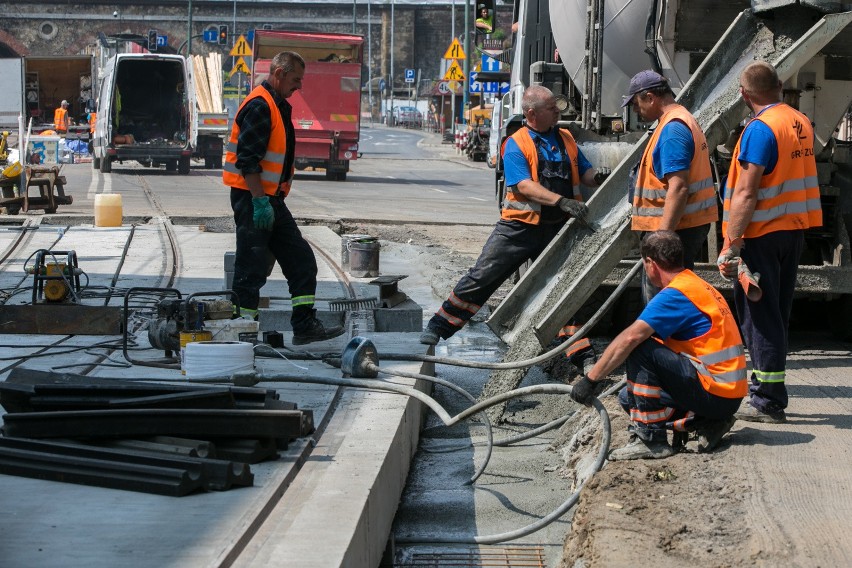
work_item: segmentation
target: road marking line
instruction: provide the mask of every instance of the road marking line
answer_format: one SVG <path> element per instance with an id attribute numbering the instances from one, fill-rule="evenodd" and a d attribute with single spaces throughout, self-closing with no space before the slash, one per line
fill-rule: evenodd
<path id="1" fill-rule="evenodd" d="M 470 199 L 480 201 L 486 201 L 486 199 L 482 198 L 468 196 L 467 198 Z"/>
<path id="2" fill-rule="evenodd" d="M 430 189 L 437 192 L 442 193 L 448 193 L 448 191 L 442 190 L 435 188 L 428 188 Z"/>

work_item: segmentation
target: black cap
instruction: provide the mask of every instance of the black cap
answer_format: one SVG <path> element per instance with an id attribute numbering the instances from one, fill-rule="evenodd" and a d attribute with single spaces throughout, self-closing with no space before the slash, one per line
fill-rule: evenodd
<path id="1" fill-rule="evenodd" d="M 629 105 L 636 94 L 649 89 L 668 85 L 668 80 L 663 76 L 652 70 L 644 70 L 633 76 L 630 82 L 628 94 L 623 97 L 622 107 Z"/>

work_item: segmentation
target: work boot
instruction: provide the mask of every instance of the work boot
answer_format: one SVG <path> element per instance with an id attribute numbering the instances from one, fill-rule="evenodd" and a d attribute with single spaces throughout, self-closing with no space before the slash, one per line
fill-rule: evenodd
<path id="1" fill-rule="evenodd" d="M 735 413 L 734 419 L 752 422 L 777 424 L 786 422 L 786 415 L 783 409 L 774 413 L 764 412 L 747 403 L 743 408 Z"/>
<path id="2" fill-rule="evenodd" d="M 344 328 L 341 326 L 335 326 L 326 328 L 318 318 L 312 316 L 302 325 L 298 331 L 294 330 L 293 341 L 293 345 L 302 345 L 319 341 L 323 341 L 337 337 L 344 333 Z"/>
<path id="3" fill-rule="evenodd" d="M 706 425 L 698 429 L 698 453 L 704 453 L 712 451 L 719 443 L 724 435 L 729 431 L 737 419 L 732 416 L 728 418 L 720 420 L 707 420 L 705 423 Z"/>
<path id="4" fill-rule="evenodd" d="M 624 447 L 612 451 L 607 458 L 611 461 L 621 461 L 641 459 L 658 459 L 670 457 L 676 453 L 674 448 L 666 441 L 645 441 L 637 436 Z"/>
<path id="5" fill-rule="evenodd" d="M 428 325 L 421 334 L 419 338 L 420 343 L 426 345 L 437 345 L 441 338 L 437 328 Z"/>

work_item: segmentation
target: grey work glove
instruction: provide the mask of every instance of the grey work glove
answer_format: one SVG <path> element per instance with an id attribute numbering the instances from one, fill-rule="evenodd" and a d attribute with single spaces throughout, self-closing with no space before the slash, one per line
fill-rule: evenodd
<path id="1" fill-rule="evenodd" d="M 595 385 L 589 378 L 587 375 L 583 375 L 579 381 L 573 385 L 569 396 L 576 402 L 589 406 L 591 405 L 592 401 L 595 397 Z"/>
<path id="2" fill-rule="evenodd" d="M 557 206 L 564 212 L 585 222 L 588 211 L 588 207 L 582 202 L 569 198 L 563 197 L 557 202 Z"/>
<path id="3" fill-rule="evenodd" d="M 268 196 L 261 197 L 252 197 L 253 215 L 253 221 L 254 225 L 257 229 L 269 231 L 272 229 L 274 221 L 274 213 Z"/>
<path id="4" fill-rule="evenodd" d="M 717 265 L 722 276 L 729 280 L 737 277 L 739 272 L 739 266 L 742 262 L 740 257 L 742 248 L 744 247 L 744 240 L 741 238 L 734 239 L 732 242 L 727 236 L 723 242 L 722 250 L 717 260 Z"/>
<path id="5" fill-rule="evenodd" d="M 611 168 L 600 167 L 597 171 L 594 176 L 594 181 L 599 187 L 611 174 Z"/>

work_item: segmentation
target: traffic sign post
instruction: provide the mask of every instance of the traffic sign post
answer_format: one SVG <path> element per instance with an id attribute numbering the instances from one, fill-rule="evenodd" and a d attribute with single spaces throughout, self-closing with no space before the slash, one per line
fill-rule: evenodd
<path id="1" fill-rule="evenodd" d="M 405 69 L 404 72 L 404 78 L 406 83 L 414 83 L 415 81 L 415 69 Z"/>
<path id="2" fill-rule="evenodd" d="M 465 77 L 461 67 L 457 61 L 454 59 L 452 63 L 445 74 L 443 78 L 449 81 L 464 81 Z"/>

